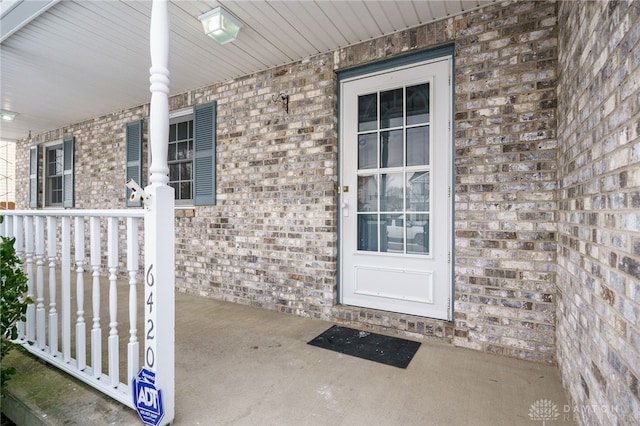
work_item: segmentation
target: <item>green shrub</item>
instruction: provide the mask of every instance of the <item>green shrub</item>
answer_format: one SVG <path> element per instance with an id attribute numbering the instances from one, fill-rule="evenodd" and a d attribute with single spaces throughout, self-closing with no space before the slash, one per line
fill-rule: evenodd
<path id="1" fill-rule="evenodd" d="M 15 238 L 0 237 L 0 273 L 1 291 L 0 328 L 0 362 L 14 345 L 9 341 L 18 338 L 17 322 L 26 320 L 27 304 L 34 302 L 26 296 L 28 289 L 27 278 L 20 266 L 23 262 L 16 256 L 14 246 Z M 1 367 L 1 392 L 4 393 L 5 383 L 16 370 L 12 367 Z M 0 215 L 0 224 L 3 219 Z"/>

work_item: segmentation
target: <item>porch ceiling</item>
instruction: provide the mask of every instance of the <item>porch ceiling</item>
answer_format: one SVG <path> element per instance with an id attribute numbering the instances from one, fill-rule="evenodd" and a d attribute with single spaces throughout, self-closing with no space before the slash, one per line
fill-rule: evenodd
<path id="1" fill-rule="evenodd" d="M 35 134 L 149 102 L 149 24 L 152 1 L 113 1 L 3 0 L 0 26 L 1 108 L 19 113 L 14 122 L 1 122 L 0 140 L 14 140 L 27 137 L 30 131 Z M 197 1 L 169 0 L 171 93 L 175 94 L 289 63 L 319 53 L 333 50 L 482 6 L 496 0 L 405 0 L 401 1 L 337 0 L 278 1 L 216 0 Z M 198 16 L 221 4 L 245 24 L 235 42 L 222 46 L 204 35 Z"/>

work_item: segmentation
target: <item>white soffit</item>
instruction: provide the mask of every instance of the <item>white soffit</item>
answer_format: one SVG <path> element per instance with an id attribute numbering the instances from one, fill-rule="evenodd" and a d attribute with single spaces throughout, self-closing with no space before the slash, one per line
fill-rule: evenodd
<path id="1" fill-rule="evenodd" d="M 60 0 L 2 0 L 0 3 L 0 15 L 1 19 L 0 34 L 0 43 L 6 39 L 43 13 Z"/>
<path id="2" fill-rule="evenodd" d="M 148 0 L 2 0 L 0 60 L 0 107 L 19 113 L 13 122 L 0 123 L 0 139 L 11 140 L 26 138 L 30 132 L 36 134 L 149 102 L 149 25 L 152 3 Z M 170 26 L 170 89 L 173 94 L 229 80 L 299 60 L 320 53 L 334 50 L 487 5 L 494 0 L 406 0 L 394 1 L 350 0 L 259 1 L 255 0 L 173 0 L 169 2 Z M 237 40 L 222 47 L 204 34 L 198 16 L 221 4 L 244 23 Z"/>

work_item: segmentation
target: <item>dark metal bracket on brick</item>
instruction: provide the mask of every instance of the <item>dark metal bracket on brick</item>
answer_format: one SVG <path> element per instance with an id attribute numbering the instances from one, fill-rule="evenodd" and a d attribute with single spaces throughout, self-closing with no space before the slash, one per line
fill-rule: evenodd
<path id="1" fill-rule="evenodd" d="M 275 104 L 281 103 L 287 114 L 289 111 L 289 95 L 288 95 L 283 92 L 280 93 L 272 96 L 273 103 L 277 103 Z"/>

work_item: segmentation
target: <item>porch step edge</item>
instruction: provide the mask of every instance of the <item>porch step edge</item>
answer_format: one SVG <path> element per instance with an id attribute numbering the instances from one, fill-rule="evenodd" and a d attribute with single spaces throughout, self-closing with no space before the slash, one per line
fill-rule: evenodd
<path id="1" fill-rule="evenodd" d="M 16 374 L 11 377 L 6 386 L 6 395 L 2 400 L 1 410 L 9 419 L 20 426 L 94 425 L 112 425 L 116 426 L 133 425 L 140 425 L 141 421 L 135 411 L 115 400 L 95 390 L 83 382 L 61 371 L 23 350 L 13 349 L 3 360 L 3 366 L 12 366 L 16 368 Z"/>
<path id="2" fill-rule="evenodd" d="M 17 425 L 24 426 L 49 426 L 49 423 L 42 419 L 38 413 L 26 404 L 19 400 L 15 396 L 11 391 L 7 391 L 5 395 L 2 398 L 1 410 L 5 417 L 9 419 Z"/>

